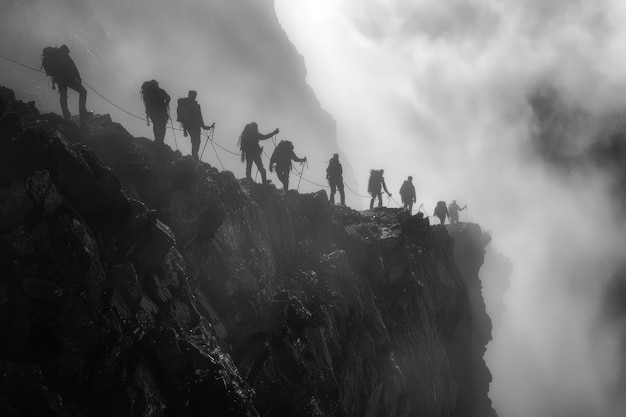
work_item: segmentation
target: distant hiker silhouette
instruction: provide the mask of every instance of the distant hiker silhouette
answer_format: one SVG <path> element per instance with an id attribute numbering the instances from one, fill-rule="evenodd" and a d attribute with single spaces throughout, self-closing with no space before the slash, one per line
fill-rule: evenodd
<path id="1" fill-rule="evenodd" d="M 190 136 L 192 147 L 192 158 L 198 162 L 199 158 L 198 154 L 201 140 L 201 129 L 209 129 L 214 127 L 215 123 L 210 126 L 205 125 L 202 114 L 200 105 L 196 100 L 197 92 L 191 89 L 188 93 L 188 97 L 178 99 L 177 112 L 177 121 L 180 122 L 183 128 L 183 133 L 185 137 Z"/>
<path id="2" fill-rule="evenodd" d="M 413 177 L 409 176 L 403 183 L 399 191 L 404 208 L 408 210 L 412 214 L 412 207 L 416 200 L 416 195 L 415 188 L 412 182 Z"/>
<path id="3" fill-rule="evenodd" d="M 444 225 L 446 217 L 448 217 L 448 209 L 446 204 L 445 201 L 439 201 L 436 206 L 434 212 L 434 216 L 438 217 L 440 220 L 440 224 Z"/>
<path id="4" fill-rule="evenodd" d="M 71 116 L 67 103 L 67 91 L 69 87 L 79 93 L 79 115 L 82 122 L 88 117 L 89 113 L 86 108 L 86 103 L 87 91 L 82 85 L 82 80 L 79 72 L 73 60 L 69 55 L 70 51 L 66 44 L 57 48 L 50 46 L 43 49 L 42 54 L 42 67 L 46 73 L 52 80 L 52 88 L 54 89 L 56 83 L 60 96 L 60 101 L 63 117 L 68 120 Z"/>
<path id="5" fill-rule="evenodd" d="M 240 145 L 242 162 L 246 160 L 246 178 L 252 181 L 251 172 L 253 161 L 256 165 L 258 170 L 261 174 L 263 184 L 267 183 L 266 174 L 261 157 L 262 149 L 259 144 L 259 141 L 268 139 L 280 132 L 278 128 L 272 132 L 267 134 L 261 134 L 258 130 L 258 126 L 256 122 L 253 122 L 246 125 L 240 136 Z"/>
<path id="6" fill-rule="evenodd" d="M 155 139 L 155 143 L 159 144 L 163 144 L 165 135 L 167 122 L 170 118 L 169 111 L 170 96 L 161 88 L 159 86 L 157 80 L 150 80 L 143 83 L 141 87 L 141 96 L 145 106 L 146 114 L 146 120 L 149 125 L 151 119 L 153 126 L 153 131 Z"/>
<path id="7" fill-rule="evenodd" d="M 270 164 L 269 168 L 271 173 L 275 164 L 276 173 L 283 186 L 284 190 L 288 191 L 290 169 L 292 169 L 292 161 L 303 163 L 307 161 L 307 157 L 301 158 L 297 157 L 294 151 L 294 147 L 291 141 L 285 140 L 281 140 L 274 150 L 270 159 Z"/>
<path id="8" fill-rule="evenodd" d="M 343 180 L 342 175 L 343 172 L 341 163 L 339 161 L 339 155 L 335 152 L 330 160 L 329 164 L 326 170 L 326 177 L 328 181 L 330 188 L 330 201 L 331 205 L 335 205 L 335 196 L 336 190 L 339 190 L 340 198 L 340 204 L 345 207 L 345 197 Z"/>
<path id="9" fill-rule="evenodd" d="M 451 224 L 457 224 L 459 221 L 459 212 L 464 210 L 468 207 L 466 206 L 460 208 L 455 199 L 448 207 L 450 220 Z"/>
<path id="10" fill-rule="evenodd" d="M 370 210 L 373 209 L 374 202 L 377 197 L 378 199 L 378 207 L 382 207 L 382 189 L 391 197 L 391 193 L 387 189 L 383 175 L 385 170 L 381 169 L 379 170 L 370 170 L 370 176 L 368 184 L 368 191 L 372 197 L 370 204 Z"/>

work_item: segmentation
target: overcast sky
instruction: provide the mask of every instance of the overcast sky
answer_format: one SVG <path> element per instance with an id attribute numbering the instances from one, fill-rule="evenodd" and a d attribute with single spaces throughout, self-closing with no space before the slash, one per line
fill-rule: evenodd
<path id="1" fill-rule="evenodd" d="M 584 163 L 584 154 L 596 127 L 593 122 L 626 107 L 626 1 L 473 0 L 423 0 L 413 1 L 363 0 L 276 0 L 276 9 L 283 27 L 304 57 L 310 82 L 324 107 L 337 119 L 339 140 L 365 190 L 368 169 L 383 168 L 390 191 L 396 195 L 403 179 L 412 174 L 420 202 L 432 214 L 435 202 L 440 199 L 468 204 L 470 220 L 477 221 L 493 234 L 494 244 L 514 262 L 511 290 L 506 294 L 507 312 L 500 331 L 487 354 L 494 378 L 491 396 L 501 417 L 596 416 L 624 415 L 615 412 L 611 397 L 620 366 L 618 333 L 600 315 L 606 283 L 623 260 L 626 246 L 623 221 L 616 213 L 610 190 L 615 181 L 600 167 Z M 547 86 L 555 90 L 563 107 L 585 113 L 588 122 L 565 126 L 559 152 L 583 161 L 564 169 L 547 162 L 533 144 L 533 133 L 539 130 L 527 97 Z"/>

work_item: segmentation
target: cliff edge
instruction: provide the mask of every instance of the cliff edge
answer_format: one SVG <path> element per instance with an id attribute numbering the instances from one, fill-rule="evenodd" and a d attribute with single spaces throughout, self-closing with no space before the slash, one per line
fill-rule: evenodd
<path id="1" fill-rule="evenodd" d="M 487 237 L 474 225 L 452 231 L 397 209 L 362 212 L 331 206 L 324 191 L 305 195 L 250 183 L 142 138 L 135 138 L 107 116 L 93 116 L 83 128 L 54 114 L 39 114 L 34 105 L 17 101 L 10 90 L 0 89 L 5 109 L 0 121 L 0 332 L 0 414 L 11 416 L 188 416 L 213 415 L 236 416 L 496 416 L 487 395 L 490 376 L 482 357 L 492 330 L 477 282 Z"/>

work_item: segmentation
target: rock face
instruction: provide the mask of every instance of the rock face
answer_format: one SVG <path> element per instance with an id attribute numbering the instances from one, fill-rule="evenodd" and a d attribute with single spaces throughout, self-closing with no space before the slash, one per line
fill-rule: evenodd
<path id="1" fill-rule="evenodd" d="M 16 101 L 4 88 L 5 115 L 0 120 L 0 332 L 0 409 L 2 415 L 237 416 L 495 416 L 487 396 L 490 375 L 481 357 L 492 328 L 476 284 L 485 242 L 477 226 L 455 232 L 457 245 L 444 226 L 431 227 L 427 220 L 395 209 L 360 213 L 347 208 L 331 207 L 325 192 L 301 195 L 251 183 L 161 147 L 144 138 L 134 138 L 106 116 L 93 116 L 83 128 L 53 115 L 40 115 L 33 106 Z"/>

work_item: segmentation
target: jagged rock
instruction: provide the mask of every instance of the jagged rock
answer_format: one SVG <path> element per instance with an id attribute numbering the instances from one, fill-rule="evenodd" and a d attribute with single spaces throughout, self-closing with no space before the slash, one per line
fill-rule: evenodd
<path id="1" fill-rule="evenodd" d="M 28 104 L 12 101 L 8 105 L 20 118 L 11 121 L 18 138 L 3 133 L 0 144 L 0 183 L 0 329 L 7 338 L 0 340 L 0 363 L 13 366 L 10 376 L 0 375 L 0 410 L 20 416 L 38 415 L 243 416 L 390 416 L 493 415 L 487 396 L 489 375 L 481 356 L 491 327 L 474 284 L 482 260 L 483 234 L 470 227 L 454 241 L 444 226 L 429 227 L 428 219 L 387 208 L 361 213 L 342 207 L 331 207 L 325 192 L 303 195 L 245 181 L 140 138 L 134 138 L 107 116 L 93 116 L 83 129 L 54 115 L 41 115 Z"/>

